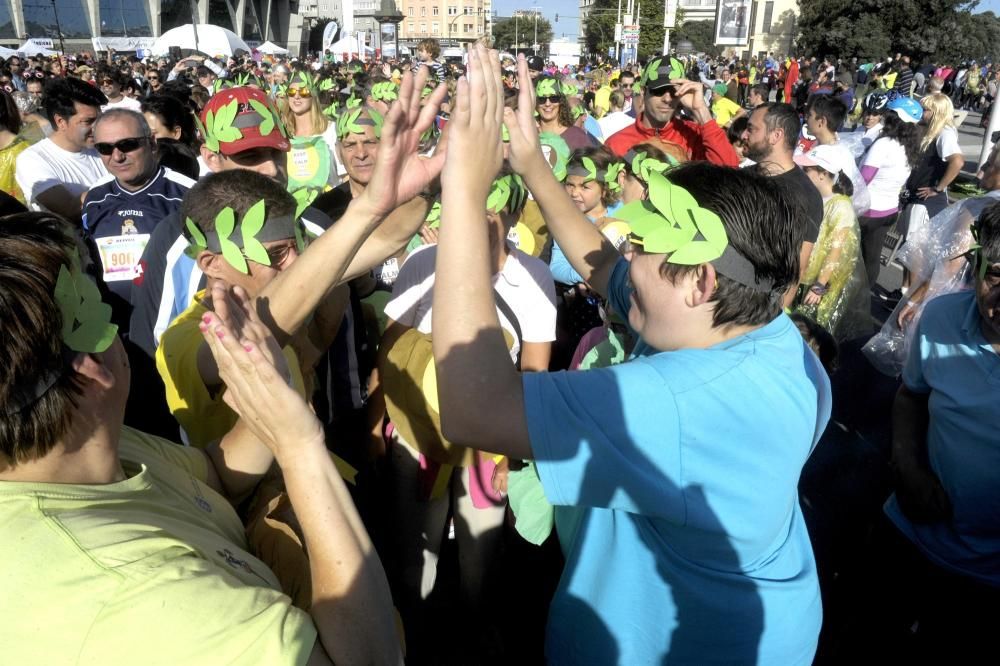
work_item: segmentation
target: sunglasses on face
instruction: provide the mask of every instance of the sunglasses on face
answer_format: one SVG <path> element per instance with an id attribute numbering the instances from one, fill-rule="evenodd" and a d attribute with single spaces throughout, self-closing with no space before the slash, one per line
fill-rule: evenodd
<path id="1" fill-rule="evenodd" d="M 548 103 L 551 104 L 558 104 L 560 101 L 560 97 L 556 95 L 551 96 L 543 96 L 537 98 L 536 103 L 540 105 Z"/>
<path id="2" fill-rule="evenodd" d="M 676 87 L 673 85 L 666 85 L 653 88 L 647 88 L 647 93 L 655 97 L 661 97 L 665 94 L 669 93 L 672 97 L 676 95 Z"/>
<path id="3" fill-rule="evenodd" d="M 306 99 L 311 97 L 311 91 L 307 88 L 291 88 L 287 90 L 287 94 L 288 98 L 297 97 Z"/>
<path id="4" fill-rule="evenodd" d="M 149 81 L 160 81 L 159 76 L 148 76 L 147 79 Z"/>
<path id="5" fill-rule="evenodd" d="M 120 140 L 114 143 L 95 143 L 94 147 L 101 156 L 111 156 L 116 149 L 122 153 L 130 153 L 149 143 L 149 139 L 145 137 L 137 137 L 133 138 L 128 138 Z"/>
<path id="6" fill-rule="evenodd" d="M 107 78 L 100 80 L 100 84 L 103 85 L 113 85 L 116 83 L 113 79 Z"/>
<path id="7" fill-rule="evenodd" d="M 270 248 L 266 250 L 270 262 L 270 266 L 275 267 L 282 266 L 288 259 L 291 251 L 296 248 L 295 243 L 289 243 L 279 246 Z"/>

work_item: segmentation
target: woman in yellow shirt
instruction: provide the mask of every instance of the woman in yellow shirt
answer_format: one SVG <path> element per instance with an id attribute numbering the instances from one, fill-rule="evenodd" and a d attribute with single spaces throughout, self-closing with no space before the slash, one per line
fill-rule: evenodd
<path id="1" fill-rule="evenodd" d="M 22 125 L 21 118 L 15 103 L 11 95 L 5 91 L 0 90 L 0 189 L 25 204 L 25 198 L 15 180 L 16 157 L 29 146 L 28 142 L 19 135 Z"/>

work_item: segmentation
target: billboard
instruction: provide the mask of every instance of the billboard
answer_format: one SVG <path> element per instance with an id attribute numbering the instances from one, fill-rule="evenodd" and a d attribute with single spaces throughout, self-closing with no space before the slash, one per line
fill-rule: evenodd
<path id="1" fill-rule="evenodd" d="M 751 0 L 718 0 L 715 23 L 715 36 L 714 41 L 716 45 L 729 46 L 744 46 L 748 44 L 751 15 Z"/>

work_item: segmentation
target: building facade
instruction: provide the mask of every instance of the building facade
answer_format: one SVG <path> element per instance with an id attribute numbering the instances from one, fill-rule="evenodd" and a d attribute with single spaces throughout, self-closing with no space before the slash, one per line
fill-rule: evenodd
<path id="1" fill-rule="evenodd" d="M 411 46 L 423 38 L 435 38 L 447 45 L 456 45 L 473 41 L 485 35 L 489 35 L 492 18 L 492 0 L 399 0 L 398 5 L 403 15 L 403 20 L 400 26 L 400 40 Z"/>
<path id="2" fill-rule="evenodd" d="M 59 48 L 60 34 L 68 52 L 93 49 L 91 39 L 95 37 L 155 37 L 172 28 L 192 22 L 192 14 L 196 15 L 199 23 L 210 23 L 228 28 L 251 44 L 269 40 L 298 52 L 306 38 L 308 21 L 304 21 L 301 5 L 318 15 L 320 1 L 339 5 L 352 0 L 198 0 L 193 12 L 191 0 L 0 0 L 0 44 L 10 47 L 18 45 L 28 38 L 51 39 L 55 47 Z"/>

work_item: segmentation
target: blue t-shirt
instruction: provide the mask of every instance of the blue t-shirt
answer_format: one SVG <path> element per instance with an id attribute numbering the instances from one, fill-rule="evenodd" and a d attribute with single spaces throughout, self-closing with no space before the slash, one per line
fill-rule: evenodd
<path id="1" fill-rule="evenodd" d="M 572 266 L 564 254 L 557 242 L 553 239 L 552 250 L 549 263 L 550 269 L 554 280 L 563 284 L 572 285 L 584 282 L 583 278 Z M 622 207 L 622 203 L 619 201 L 607 207 L 606 217 L 612 217 L 617 210 Z M 590 218 L 592 222 L 595 218 Z"/>
<path id="2" fill-rule="evenodd" d="M 830 385 L 825 372 L 789 318 L 783 314 L 764 327 L 711 348 L 652 353 L 611 368 L 574 372 L 524 374 L 523 381 L 531 444 L 546 496 L 555 507 L 555 523 L 567 563 L 548 616 L 546 656 L 549 663 L 584 664 L 716 663 L 811 664 L 823 615 L 812 549 L 798 501 L 797 485 L 802 467 L 826 426 L 830 412 Z M 620 297 L 628 292 L 623 259 L 612 275 L 608 292 L 619 311 L 628 312 Z"/>
<path id="3" fill-rule="evenodd" d="M 913 392 L 929 394 L 929 418 L 927 444 L 931 468 L 940 480 L 952 505 L 952 519 L 930 524 L 912 524 L 901 511 L 894 495 L 885 503 L 887 517 L 930 559 L 938 565 L 995 586 L 1000 586 L 1000 357 L 982 334 L 975 292 L 966 291 L 941 296 L 928 303 L 920 320 L 902 375 L 905 385 Z"/>

